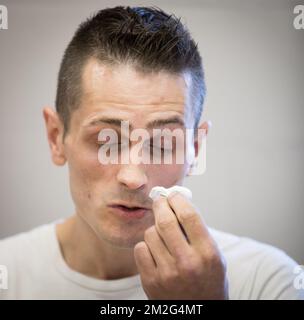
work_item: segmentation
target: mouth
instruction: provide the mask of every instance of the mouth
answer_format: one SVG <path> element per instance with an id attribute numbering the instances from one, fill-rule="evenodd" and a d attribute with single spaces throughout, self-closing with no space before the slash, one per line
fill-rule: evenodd
<path id="1" fill-rule="evenodd" d="M 113 204 L 109 205 L 113 212 L 117 214 L 122 217 L 130 219 L 134 218 L 135 219 L 139 219 L 144 217 L 150 209 L 136 204 L 122 203 L 115 203 L 117 204 Z"/>

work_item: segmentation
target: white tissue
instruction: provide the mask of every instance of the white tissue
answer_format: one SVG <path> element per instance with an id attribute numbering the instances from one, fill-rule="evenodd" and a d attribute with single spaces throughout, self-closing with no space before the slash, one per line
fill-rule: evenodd
<path id="1" fill-rule="evenodd" d="M 189 199 L 190 201 L 192 198 L 192 192 L 188 188 L 180 186 L 174 186 L 170 188 L 166 188 L 159 186 L 157 186 L 152 188 L 149 194 L 149 197 L 153 200 L 160 195 L 167 197 L 173 192 L 179 192 Z"/>

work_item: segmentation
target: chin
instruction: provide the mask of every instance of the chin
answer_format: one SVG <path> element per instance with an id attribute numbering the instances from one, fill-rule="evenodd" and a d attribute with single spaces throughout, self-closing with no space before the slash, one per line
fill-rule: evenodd
<path id="1" fill-rule="evenodd" d="M 97 230 L 97 234 L 99 239 L 115 247 L 119 248 L 132 249 L 138 242 L 143 241 L 146 228 L 139 230 L 131 230 L 127 228 L 127 226 L 126 225 L 125 229 L 119 229 L 121 228 L 116 229 L 112 227 L 104 228 Z"/>
<path id="2" fill-rule="evenodd" d="M 122 237 L 120 236 L 116 237 L 110 236 L 112 237 L 107 237 L 103 238 L 104 240 L 113 246 L 118 248 L 127 249 L 133 249 L 135 245 L 139 242 L 143 240 L 143 235 L 136 237 Z"/>

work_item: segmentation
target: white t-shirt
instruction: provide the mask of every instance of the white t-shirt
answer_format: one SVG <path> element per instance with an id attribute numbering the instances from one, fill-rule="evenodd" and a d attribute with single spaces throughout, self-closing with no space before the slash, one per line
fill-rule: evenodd
<path id="1" fill-rule="evenodd" d="M 56 234 L 55 227 L 56 223 L 51 223 L 0 241 L 0 265 L 5 266 L 8 274 L 7 289 L 3 289 L 3 278 L 0 288 L 0 299 L 143 299 L 147 299 L 142 287 L 139 275 L 115 280 L 101 280 L 84 275 L 69 268 L 62 256 Z M 293 284 L 295 278 L 294 269 L 296 263 L 283 252 L 271 246 L 263 244 L 247 238 L 243 238 L 210 229 L 210 231 L 227 261 L 227 270 L 229 285 L 229 299 L 304 299 L 304 291 L 296 289 Z"/>

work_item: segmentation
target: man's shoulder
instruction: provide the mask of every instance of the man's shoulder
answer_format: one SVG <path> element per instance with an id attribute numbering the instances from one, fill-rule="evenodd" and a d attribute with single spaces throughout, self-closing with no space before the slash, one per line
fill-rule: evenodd
<path id="1" fill-rule="evenodd" d="M 217 243 L 227 262 L 227 272 L 231 282 L 236 284 L 239 289 L 242 287 L 242 291 L 246 298 L 261 299 L 284 299 L 303 298 L 303 292 L 295 290 L 293 283 L 295 276 L 294 271 L 297 264 L 294 260 L 287 255 L 285 251 L 268 244 L 260 242 L 250 238 L 237 236 L 232 234 L 212 229 L 209 231 Z M 242 298 L 239 294 L 237 298 Z"/>
<path id="2" fill-rule="evenodd" d="M 47 289 L 43 287 L 52 277 L 53 263 L 56 252 L 56 243 L 55 224 L 51 223 L 36 227 L 26 232 L 23 232 L 0 240 L 0 264 L 7 274 L 8 290 L 0 290 L 0 299 L 16 299 L 20 297 L 29 297 L 36 291 Z"/>
<path id="3" fill-rule="evenodd" d="M 48 244 L 51 236 L 54 231 L 54 224 L 50 223 L 36 227 L 28 231 L 16 234 L 5 238 L 0 240 L 0 264 L 10 264 L 10 262 L 15 262 L 18 260 L 22 262 L 25 259 L 34 255 L 40 254 L 47 249 L 46 247 Z"/>
<path id="4" fill-rule="evenodd" d="M 217 243 L 220 249 L 225 253 L 234 257 L 239 257 L 241 256 L 245 258 L 252 257 L 258 258 L 266 255 L 281 256 L 283 255 L 286 256 L 286 253 L 280 249 L 269 244 L 264 243 L 248 237 L 240 236 L 226 232 L 220 231 L 215 229 L 209 228 L 211 234 Z"/>

